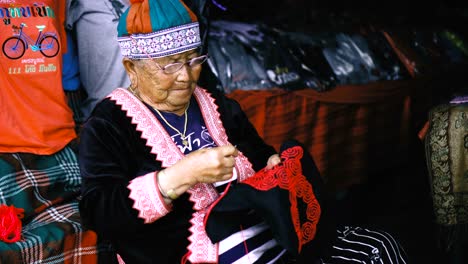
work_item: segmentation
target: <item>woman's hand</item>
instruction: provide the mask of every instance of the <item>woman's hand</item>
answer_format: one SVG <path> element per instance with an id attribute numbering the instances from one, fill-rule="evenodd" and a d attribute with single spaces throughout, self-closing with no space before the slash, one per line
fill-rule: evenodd
<path id="1" fill-rule="evenodd" d="M 172 166 L 164 169 L 165 173 L 161 174 L 158 178 L 160 187 L 163 191 L 174 190 L 178 196 L 188 190 L 189 188 L 198 183 L 212 183 L 232 179 L 235 162 L 235 158 L 238 154 L 238 150 L 231 145 L 224 146 L 206 149 L 200 149 L 189 154 Z"/>
<path id="2" fill-rule="evenodd" d="M 281 161 L 281 159 L 279 155 L 277 154 L 275 154 L 270 156 L 267 162 L 267 164 L 265 168 L 267 170 L 271 169 L 275 166 L 279 164 Z"/>
<path id="3" fill-rule="evenodd" d="M 226 145 L 228 146 L 214 147 L 216 148 L 203 149 L 193 152 L 186 156 L 186 159 L 191 161 L 190 162 L 196 183 L 211 183 L 228 180 L 232 177 L 235 164 L 235 158 L 238 154 L 238 150 L 232 145 Z"/>

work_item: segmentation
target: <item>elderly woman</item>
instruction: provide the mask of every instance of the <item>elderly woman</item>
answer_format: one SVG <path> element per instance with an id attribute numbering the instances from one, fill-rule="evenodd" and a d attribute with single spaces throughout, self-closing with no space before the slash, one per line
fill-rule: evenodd
<path id="1" fill-rule="evenodd" d="M 312 171 L 304 167 L 303 174 L 301 164 L 294 172 L 300 171 L 304 192 L 311 194 L 306 204 L 313 232 L 301 234 L 300 239 L 289 243 L 281 240 L 293 230 L 292 220 L 271 226 L 282 215 L 289 215 L 288 208 L 285 213 L 271 212 L 282 208 L 281 203 L 275 204 L 262 196 L 257 196 L 264 201 L 257 206 L 264 208 L 258 213 L 245 206 L 242 193 L 254 198 L 263 178 L 278 179 L 280 164 L 289 159 L 285 156 L 280 157 L 272 147 L 264 143 L 237 103 L 215 91 L 209 91 L 197 86 L 202 66 L 209 57 L 199 53 L 200 39 L 196 16 L 179 0 L 145 0 L 133 1 L 129 9 L 122 15 L 118 28 L 118 39 L 124 58 L 123 63 L 132 84 L 127 89 L 119 88 L 98 104 L 82 130 L 79 157 L 83 184 L 80 208 L 85 224 L 103 238 L 110 241 L 125 263 L 289 263 L 293 254 L 296 258 L 301 248 L 305 249 L 314 236 L 321 209 L 309 179 L 303 176 Z M 251 179 L 249 189 L 229 187 Z M 305 210 L 298 209 L 294 223 L 302 223 L 299 214 Z M 293 155 L 308 157 L 299 150 Z M 299 251 L 285 249 L 290 244 Z M 212 209 L 214 217 L 206 217 Z M 285 198 L 291 197 L 287 190 Z"/>

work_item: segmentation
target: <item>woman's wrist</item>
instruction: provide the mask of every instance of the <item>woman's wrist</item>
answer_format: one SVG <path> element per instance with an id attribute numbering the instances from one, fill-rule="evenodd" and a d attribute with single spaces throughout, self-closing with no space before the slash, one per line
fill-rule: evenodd
<path id="1" fill-rule="evenodd" d="M 174 189 L 170 188 L 167 192 L 162 189 L 160 182 L 160 177 L 167 177 L 164 170 L 162 170 L 158 172 L 157 177 L 157 186 L 162 197 L 169 200 L 176 200 L 179 196 Z"/>

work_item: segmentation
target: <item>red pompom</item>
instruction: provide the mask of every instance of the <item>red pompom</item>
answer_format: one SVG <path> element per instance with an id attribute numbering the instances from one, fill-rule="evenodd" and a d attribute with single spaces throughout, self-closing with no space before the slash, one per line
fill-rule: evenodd
<path id="1" fill-rule="evenodd" d="M 143 0 L 130 0 L 131 5 L 132 4 L 137 3 L 141 3 L 145 1 Z"/>
<path id="2" fill-rule="evenodd" d="M 0 205 L 0 241 L 10 243 L 19 241 L 21 237 L 22 223 L 20 219 L 22 219 L 24 215 L 24 209 L 18 208 L 13 207 L 15 206 Z"/>

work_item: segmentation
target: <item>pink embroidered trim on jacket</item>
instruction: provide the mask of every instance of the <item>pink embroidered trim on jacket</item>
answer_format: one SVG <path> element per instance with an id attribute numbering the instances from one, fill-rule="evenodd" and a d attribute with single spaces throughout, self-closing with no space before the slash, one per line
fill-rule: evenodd
<path id="1" fill-rule="evenodd" d="M 129 198 L 135 201 L 133 207 L 139 212 L 138 216 L 144 220 L 145 224 L 151 223 L 155 221 L 168 213 L 172 209 L 171 206 L 167 206 L 157 187 L 155 172 L 152 172 L 145 175 L 133 179 L 127 187 L 130 191 Z"/>
<path id="2" fill-rule="evenodd" d="M 136 129 L 142 133 L 142 138 L 146 139 L 146 145 L 151 148 L 151 153 L 155 154 L 157 160 L 161 161 L 163 167 L 168 167 L 172 165 L 182 158 L 183 156 L 178 147 L 173 142 L 171 138 L 150 110 L 137 98 L 130 92 L 123 88 L 116 88 L 108 97 L 123 109 L 131 119 L 131 122 L 136 125 Z"/>
<path id="3" fill-rule="evenodd" d="M 155 154 L 157 160 L 161 161 L 163 167 L 169 167 L 184 157 L 180 150 L 174 143 L 162 125 L 147 107 L 136 97 L 124 88 L 117 88 L 108 97 L 123 109 L 131 119 L 131 122 L 136 125 L 138 131 L 142 131 L 142 138 L 146 139 L 146 145 L 151 148 L 151 153 Z M 193 234 L 188 238 L 191 243 L 187 248 L 191 253 L 188 259 L 193 263 L 216 263 L 218 255 L 218 246 L 212 244 L 206 233 L 203 222 L 206 211 L 209 207 L 219 196 L 215 188 L 210 184 L 197 184 L 187 191 L 190 195 L 190 199 L 194 204 L 194 208 L 195 212 L 191 220 L 192 226 L 190 230 Z M 230 144 L 221 122 L 219 113 L 212 97 L 205 91 L 198 86 L 193 93 L 199 104 L 207 127 L 213 139 L 218 146 Z M 246 157 L 241 152 L 236 159 L 236 169 L 239 176 L 239 180 L 247 178 L 255 173 L 252 166 Z"/>

